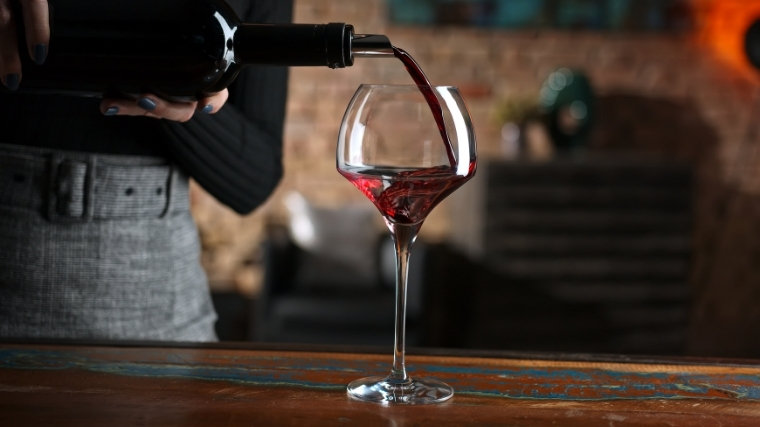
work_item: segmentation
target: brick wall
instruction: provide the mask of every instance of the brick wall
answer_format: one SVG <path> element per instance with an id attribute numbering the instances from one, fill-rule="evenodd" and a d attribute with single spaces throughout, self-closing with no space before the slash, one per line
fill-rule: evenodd
<path id="1" fill-rule="evenodd" d="M 661 100 L 686 107 L 681 126 L 706 129 L 716 137 L 711 140 L 675 136 L 667 141 L 643 137 L 624 146 L 615 142 L 615 130 L 595 137 L 597 149 L 617 149 L 652 152 L 668 157 L 692 160 L 698 166 L 699 178 L 694 285 L 696 290 L 695 335 L 720 335 L 720 329 L 748 320 L 748 313 L 726 315 L 723 323 L 714 323 L 714 313 L 729 312 L 737 297 L 726 297 L 721 289 L 722 280 L 733 280 L 734 293 L 760 302 L 753 289 L 760 281 L 752 256 L 760 253 L 760 245 L 754 245 L 747 233 L 760 228 L 760 161 L 756 133 L 748 132 L 760 114 L 760 101 L 753 101 L 758 81 L 753 71 L 725 52 L 725 45 L 739 36 L 741 26 L 725 24 L 726 16 L 745 15 L 740 7 L 715 12 L 714 1 L 696 0 L 700 30 L 688 34 L 624 33 L 548 31 L 506 31 L 458 28 L 396 27 L 387 23 L 383 0 L 296 0 L 294 22 L 346 22 L 354 25 L 358 33 L 381 33 L 414 56 L 434 83 L 461 87 L 475 122 L 480 156 L 500 156 L 500 124 L 492 120 L 495 105 L 511 97 L 535 97 L 548 74 L 562 66 L 586 71 L 599 98 L 622 96 Z M 281 185 L 266 205 L 248 217 L 240 218 L 195 187 L 193 194 L 194 208 L 204 242 L 204 261 L 213 283 L 230 283 L 254 293 L 260 276 L 257 250 L 265 221 L 283 220 L 282 196 L 292 189 L 301 192 L 316 204 L 330 206 L 362 199 L 362 195 L 336 173 L 334 155 L 338 130 L 344 110 L 357 86 L 362 83 L 385 83 L 408 84 L 412 82 L 398 60 L 360 58 L 352 68 L 337 70 L 322 68 L 295 68 L 291 70 L 285 138 L 285 176 Z M 422 239 L 445 239 L 449 226 L 444 202 L 423 227 Z M 760 319 L 760 308 L 744 301 L 744 310 Z M 697 345 L 694 351 L 710 353 L 714 344 Z M 735 5 L 758 5 L 758 1 L 730 0 Z M 753 330 L 742 335 L 755 334 L 754 341 L 760 343 L 760 334 Z M 717 300 L 722 309 L 710 309 Z M 651 123 L 638 123 L 645 130 Z M 720 33 L 723 42 L 713 42 Z M 715 20 L 717 12 L 726 15 Z"/>

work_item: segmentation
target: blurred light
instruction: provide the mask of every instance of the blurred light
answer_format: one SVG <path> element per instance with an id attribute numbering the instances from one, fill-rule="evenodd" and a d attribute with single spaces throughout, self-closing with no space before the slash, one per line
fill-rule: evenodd
<path id="1" fill-rule="evenodd" d="M 550 86 L 544 86 L 540 91 L 540 102 L 544 107 L 548 107 L 552 105 L 555 101 L 557 97 L 557 91 L 553 90 Z"/>
<path id="2" fill-rule="evenodd" d="M 732 65 L 739 70 L 746 72 L 751 76 L 757 76 L 757 72 L 749 61 L 745 48 L 745 36 L 752 23 L 760 16 L 760 0 L 710 0 L 702 2 L 693 2 L 695 20 L 702 23 L 701 29 L 697 36 L 697 42 L 710 48 L 716 55 Z"/>
<path id="3" fill-rule="evenodd" d="M 501 134 L 503 140 L 511 142 L 518 142 L 520 134 L 520 130 L 519 126 L 514 123 L 510 122 L 511 123 L 507 123 L 502 127 Z"/>
<path id="4" fill-rule="evenodd" d="M 315 228 L 310 218 L 308 202 L 297 192 L 292 192 L 284 198 L 284 203 L 290 214 L 290 225 L 292 237 L 295 242 L 305 248 L 313 248 L 316 244 L 316 237 Z"/>
<path id="5" fill-rule="evenodd" d="M 502 154 L 507 158 L 514 158 L 519 154 L 520 148 L 519 142 L 521 133 L 520 128 L 517 124 L 511 122 L 503 125 L 501 130 L 502 144 Z"/>
<path id="6" fill-rule="evenodd" d="M 567 80 L 563 74 L 558 72 L 553 72 L 550 76 L 548 80 L 550 86 L 553 90 L 558 91 L 562 90 L 567 84 Z"/>
<path id="7" fill-rule="evenodd" d="M 565 81 L 565 85 L 569 85 L 573 83 L 574 77 L 573 73 L 570 69 L 566 68 L 563 67 L 556 71 L 564 77 Z"/>
<path id="8" fill-rule="evenodd" d="M 587 115 L 588 110 L 586 105 L 584 102 L 576 100 L 576 101 L 572 102 L 570 106 L 570 114 L 574 119 L 579 120 L 583 120 Z"/>

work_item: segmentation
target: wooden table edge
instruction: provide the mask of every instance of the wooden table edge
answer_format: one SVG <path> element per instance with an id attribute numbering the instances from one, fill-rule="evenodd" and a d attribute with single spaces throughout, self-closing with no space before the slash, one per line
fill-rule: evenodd
<path id="1" fill-rule="evenodd" d="M 425 356 L 449 358 L 523 360 L 529 360 L 553 362 L 578 362 L 612 364 L 629 364 L 687 366 L 741 367 L 760 368 L 760 360 L 716 357 L 640 355 L 629 355 L 594 353 L 543 352 L 442 348 L 410 347 L 405 353 L 410 356 Z M 34 339 L 16 339 L 0 338 L 0 345 L 39 345 L 69 347 L 73 346 L 88 347 L 163 348 L 226 350 L 270 351 L 296 353 L 371 354 L 390 357 L 393 347 L 284 343 L 258 342 L 187 342 L 165 341 L 109 340 Z"/>

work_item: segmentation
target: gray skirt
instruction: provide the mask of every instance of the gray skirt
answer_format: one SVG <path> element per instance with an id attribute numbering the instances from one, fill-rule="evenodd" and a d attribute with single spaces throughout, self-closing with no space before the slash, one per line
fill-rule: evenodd
<path id="1" fill-rule="evenodd" d="M 197 229 L 189 209 L 188 178 L 164 159 L 138 156 L 97 155 L 0 144 L 0 337 L 24 337 L 201 341 L 215 340 L 214 325 L 216 317 L 211 301 L 205 274 L 199 263 L 200 250 Z"/>

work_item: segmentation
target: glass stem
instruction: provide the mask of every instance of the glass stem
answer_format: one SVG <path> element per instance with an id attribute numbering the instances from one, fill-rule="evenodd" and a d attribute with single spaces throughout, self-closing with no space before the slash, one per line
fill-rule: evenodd
<path id="1" fill-rule="evenodd" d="M 388 380 L 395 382 L 404 383 L 410 380 L 405 369 L 405 332 L 408 265 L 412 245 L 422 224 L 402 224 L 387 222 L 393 240 L 396 257 L 396 296 L 395 329 L 393 364 Z"/>

